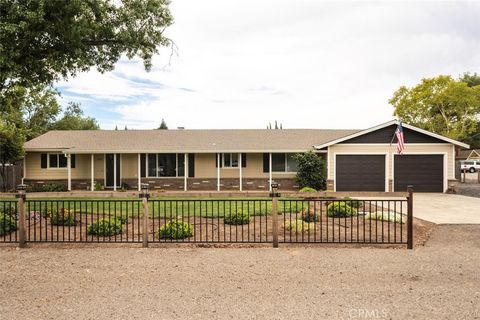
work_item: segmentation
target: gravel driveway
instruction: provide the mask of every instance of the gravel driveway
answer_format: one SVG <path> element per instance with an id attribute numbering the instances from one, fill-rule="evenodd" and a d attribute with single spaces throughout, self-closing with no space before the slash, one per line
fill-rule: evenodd
<path id="1" fill-rule="evenodd" d="M 461 318 L 478 319 L 480 314 L 480 242 L 478 225 L 443 225 L 436 228 L 427 244 L 412 251 L 402 249 L 309 247 L 257 248 L 170 248 L 73 247 L 63 248 L 54 245 L 19 250 L 15 248 L 0 248 L 0 319 L 254 319 L 320 319 L 329 318 L 362 319 L 368 318 L 385 319 L 428 318 L 442 319 Z"/>

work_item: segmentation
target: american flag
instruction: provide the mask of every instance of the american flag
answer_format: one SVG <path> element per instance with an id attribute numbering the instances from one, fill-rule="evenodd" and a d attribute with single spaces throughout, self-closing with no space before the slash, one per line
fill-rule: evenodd
<path id="1" fill-rule="evenodd" d="M 404 137 L 403 128 L 401 123 L 399 123 L 395 132 L 395 136 L 397 137 L 397 153 L 401 155 L 403 153 L 404 149 Z"/>

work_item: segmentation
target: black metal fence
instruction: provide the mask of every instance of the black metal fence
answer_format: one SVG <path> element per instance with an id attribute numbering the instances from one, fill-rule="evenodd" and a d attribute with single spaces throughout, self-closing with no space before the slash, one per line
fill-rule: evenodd
<path id="1" fill-rule="evenodd" d="M 351 243 L 374 244 L 407 244 L 411 247 L 412 222 L 411 195 L 409 199 L 390 200 L 342 199 L 294 199 L 284 198 L 262 199 L 166 199 L 122 200 L 118 199 L 98 200 L 85 199 L 45 200 L 0 200 L 0 242 L 58 242 L 91 243 L 105 242 L 134 243 L 184 242 L 197 243 L 277 243 Z M 18 212 L 24 211 L 24 222 Z"/>

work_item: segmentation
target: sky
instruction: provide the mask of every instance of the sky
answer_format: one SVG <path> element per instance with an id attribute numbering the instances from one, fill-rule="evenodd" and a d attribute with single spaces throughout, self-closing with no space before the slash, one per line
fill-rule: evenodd
<path id="1" fill-rule="evenodd" d="M 170 7 L 175 22 L 165 33 L 178 47 L 177 53 L 171 56 L 171 49 L 162 49 L 153 60 L 154 66 L 150 72 L 145 71 L 141 59 L 121 59 L 112 72 L 101 74 L 93 70 L 56 84 L 62 95 L 62 102 L 76 101 L 81 103 L 85 113 L 97 119 L 102 129 L 124 128 L 135 129 L 152 129 L 158 127 L 163 117 L 171 130 L 180 126 L 188 129 L 263 128 L 276 120 L 286 128 L 367 128 L 393 119 L 393 107 L 387 102 L 401 85 L 413 86 L 423 78 L 446 74 L 456 77 L 467 71 L 480 73 L 480 2 L 365 2 L 256 0 L 205 0 L 199 1 L 173 0 Z"/>

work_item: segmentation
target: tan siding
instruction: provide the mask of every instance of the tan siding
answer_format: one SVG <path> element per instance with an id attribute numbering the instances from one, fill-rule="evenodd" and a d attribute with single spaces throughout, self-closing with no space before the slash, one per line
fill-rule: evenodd
<path id="1" fill-rule="evenodd" d="M 216 154 L 195 154 L 195 177 L 200 178 L 217 178 L 217 168 L 215 165 L 215 160 Z M 270 173 L 263 173 L 263 153 L 247 153 L 247 166 L 242 169 L 242 176 L 245 178 L 268 178 Z M 239 168 L 221 168 L 220 173 L 221 178 L 239 178 Z M 272 178 L 286 178 L 295 177 L 296 173 L 273 173 Z"/>
<path id="2" fill-rule="evenodd" d="M 335 153 L 348 153 L 358 154 L 365 153 L 365 154 L 372 153 L 388 153 L 388 163 L 387 170 L 389 179 L 393 179 L 392 165 L 393 163 L 393 157 L 396 153 L 396 145 L 388 146 L 390 145 L 365 145 L 343 144 L 338 144 L 329 147 L 329 156 L 328 179 L 334 179 L 335 173 Z M 404 154 L 426 153 L 424 154 L 433 153 L 446 153 L 447 169 L 447 179 L 455 179 L 454 152 L 451 144 L 446 144 L 412 145 L 406 144 Z"/>
<path id="3" fill-rule="evenodd" d="M 67 179 L 67 168 L 55 169 L 49 169 L 41 168 L 41 153 L 28 153 L 26 160 L 26 179 Z M 90 177 L 90 155 L 85 155 L 76 155 L 76 167 L 72 169 L 72 179 L 84 179 Z"/>
<path id="4" fill-rule="evenodd" d="M 95 179 L 102 180 L 104 179 L 104 169 L 105 171 L 104 165 L 105 167 L 104 159 L 104 155 L 102 154 L 95 154 L 94 157 L 94 175 Z"/>
<path id="5" fill-rule="evenodd" d="M 123 154 L 121 155 L 122 159 L 122 178 L 128 179 L 137 178 L 138 176 L 138 155 L 136 154 Z"/>

